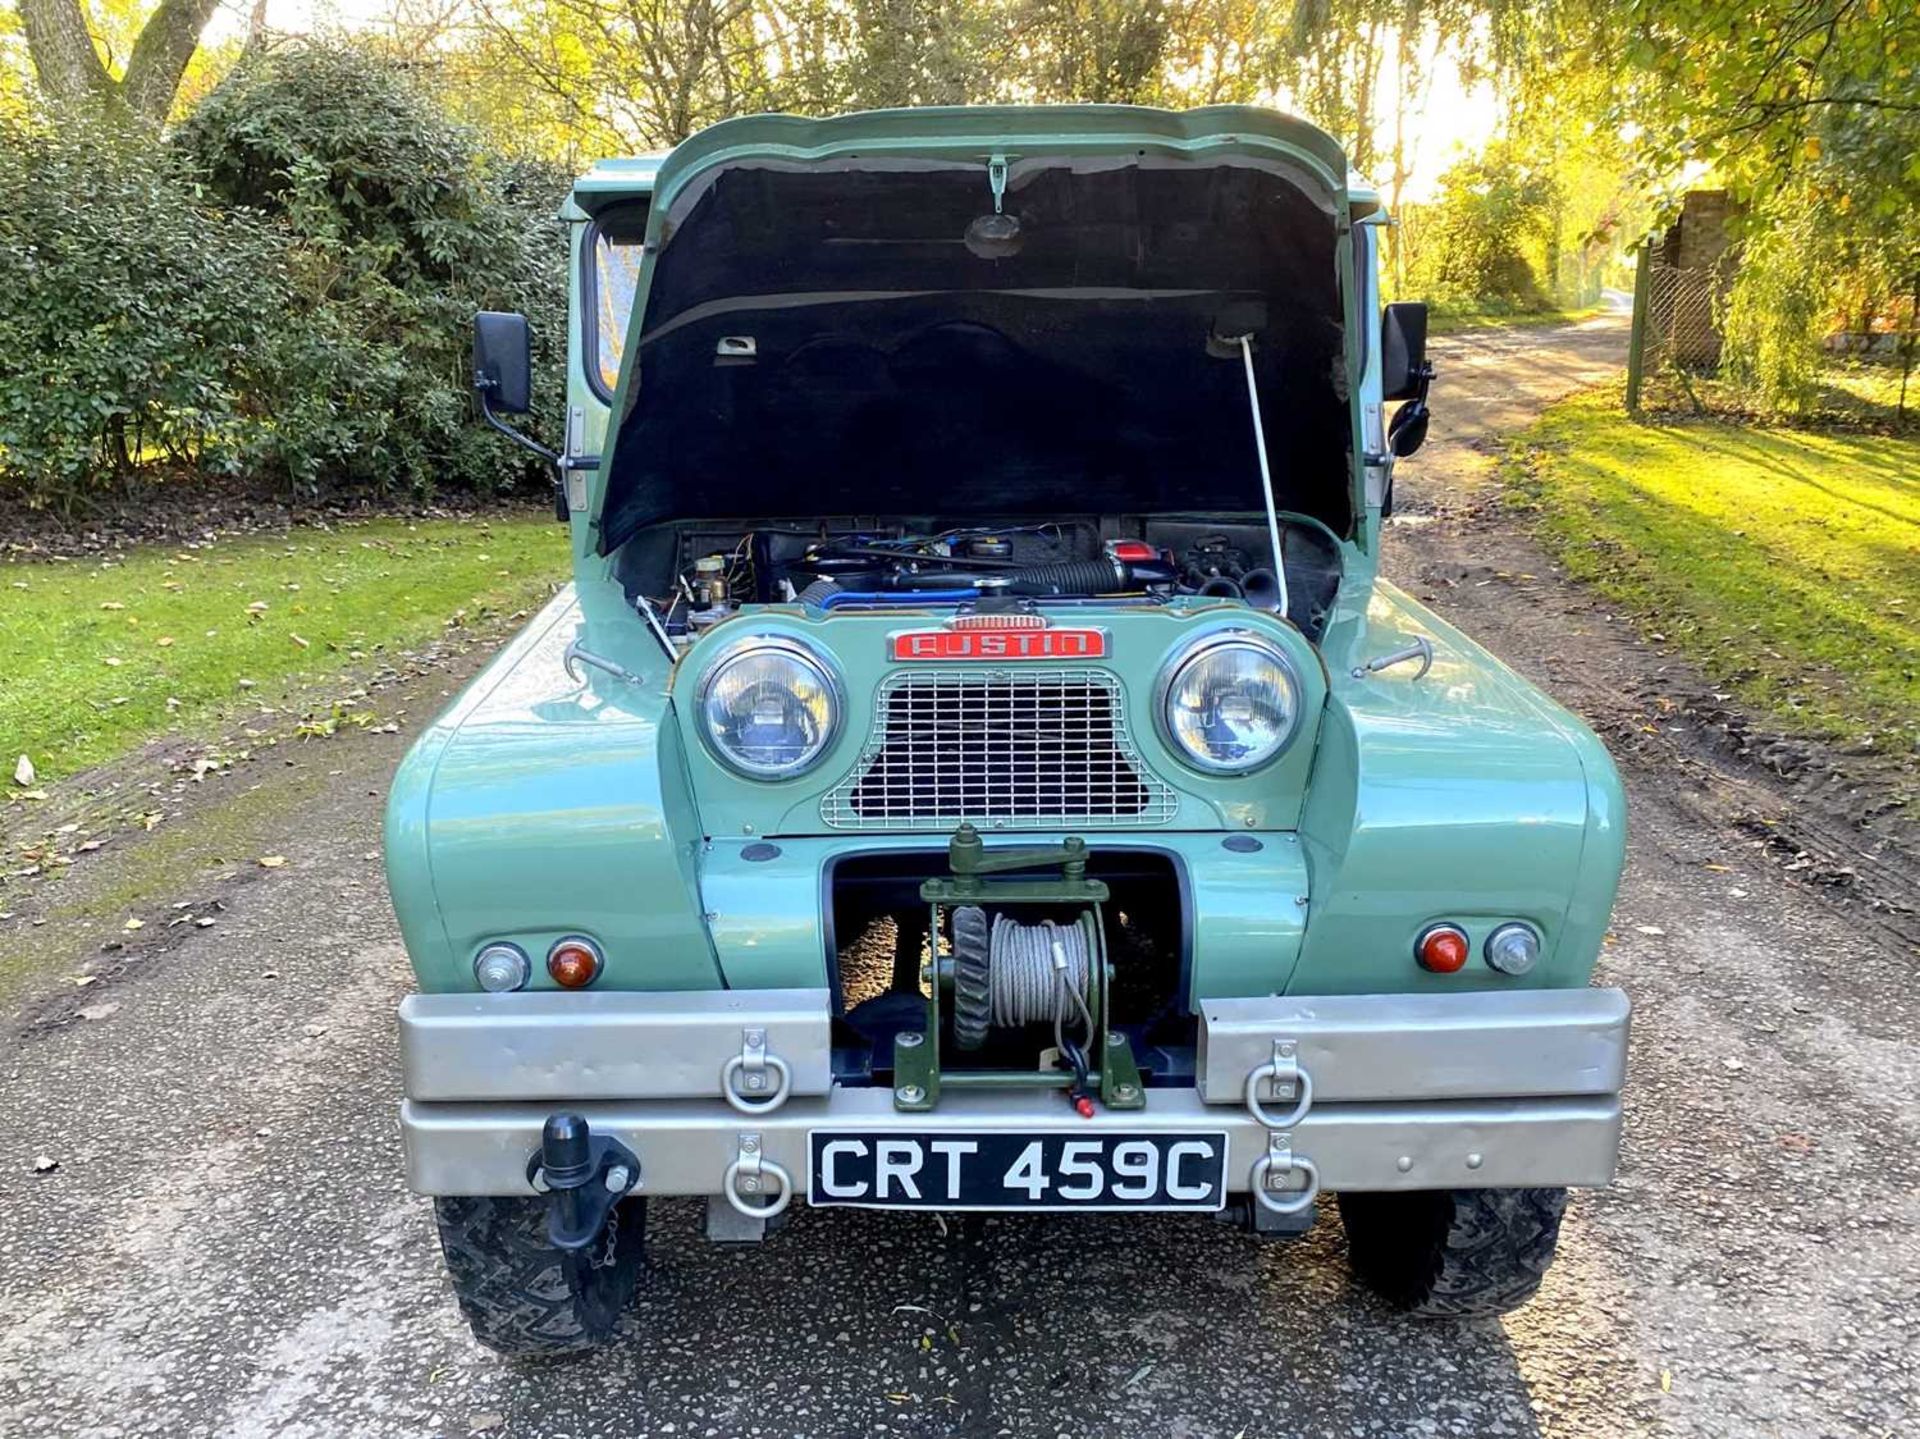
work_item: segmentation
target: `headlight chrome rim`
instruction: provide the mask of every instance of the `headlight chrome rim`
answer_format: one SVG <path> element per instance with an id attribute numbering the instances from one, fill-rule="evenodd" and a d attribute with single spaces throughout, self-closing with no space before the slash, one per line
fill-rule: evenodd
<path id="1" fill-rule="evenodd" d="M 803 776 L 822 764 L 838 743 L 846 714 L 845 691 L 837 669 L 819 650 L 797 638 L 782 634 L 761 634 L 738 638 L 720 649 L 705 667 L 695 691 L 695 723 L 705 750 L 724 768 L 737 776 L 762 782 L 775 783 Z M 711 732 L 707 717 L 707 705 L 712 689 L 730 665 L 750 656 L 767 653 L 780 654 L 799 663 L 815 673 L 829 701 L 829 711 L 823 738 L 814 753 L 799 763 L 784 767 L 757 766 L 726 750 Z"/>
<path id="2" fill-rule="evenodd" d="M 1305 689 L 1298 666 L 1279 642 L 1254 630 L 1234 626 L 1197 637 L 1177 648 L 1163 665 L 1154 691 L 1153 716 L 1157 734 L 1166 748 L 1180 763 L 1210 778 L 1238 778 L 1254 774 L 1278 762 L 1290 750 L 1304 728 Z M 1228 647 L 1251 650 L 1278 666 L 1294 696 L 1293 712 L 1287 731 L 1271 751 L 1251 763 L 1216 761 L 1194 753 L 1177 737 L 1169 713 L 1169 702 L 1187 670 L 1197 662 Z"/>

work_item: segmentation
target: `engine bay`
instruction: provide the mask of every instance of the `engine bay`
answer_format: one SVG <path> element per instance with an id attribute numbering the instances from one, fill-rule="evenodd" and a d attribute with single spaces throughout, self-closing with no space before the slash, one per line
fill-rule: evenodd
<path id="1" fill-rule="evenodd" d="M 749 605 L 798 603 L 820 611 L 938 605 L 1163 604 L 1180 597 L 1217 598 L 1284 615 L 1315 641 L 1324 629 L 1341 579 L 1340 548 L 1331 533 L 1315 521 L 1285 517 L 1279 529 L 1283 569 L 1276 572 L 1266 526 L 1243 518 L 1197 517 L 1076 517 L 1038 523 L 949 525 L 936 518 L 812 522 L 686 522 L 642 534 L 621 551 L 621 575 L 637 604 L 643 598 L 670 639 L 680 645 Z"/>

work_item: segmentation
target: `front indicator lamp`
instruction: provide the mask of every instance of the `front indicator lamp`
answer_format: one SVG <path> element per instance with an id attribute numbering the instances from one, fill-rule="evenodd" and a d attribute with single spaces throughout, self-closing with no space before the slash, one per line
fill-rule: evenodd
<path id="1" fill-rule="evenodd" d="M 497 942 L 485 946 L 474 959 L 475 981 L 484 992 L 501 993 L 519 990 L 525 986 L 531 974 L 531 966 L 527 954 L 513 943 Z"/>
<path id="2" fill-rule="evenodd" d="M 555 983 L 565 989 L 580 989 L 592 984 L 603 968 L 603 956 L 598 945 L 584 936 L 571 936 L 557 941 L 550 949 L 547 959 L 547 969 Z"/>
<path id="3" fill-rule="evenodd" d="M 1499 972 L 1512 976 L 1526 975 L 1534 968 L 1540 958 L 1541 940 L 1537 932 L 1528 925 L 1516 922 L 1501 925 L 1488 936 L 1483 951 L 1487 964 Z"/>
<path id="4" fill-rule="evenodd" d="M 1300 728 L 1301 687 L 1291 661 L 1277 643 L 1245 632 L 1225 632 L 1202 638 L 1172 660 L 1161 683 L 1157 717 L 1164 738 L 1187 762 L 1206 773 L 1225 776 L 1249 773 L 1274 760 L 1289 746 Z"/>
<path id="5" fill-rule="evenodd" d="M 1420 965 L 1431 972 L 1449 974 L 1457 972 L 1465 965 L 1470 954 L 1469 940 L 1463 930 L 1452 924 L 1437 924 L 1424 931 L 1416 941 L 1415 956 Z"/>

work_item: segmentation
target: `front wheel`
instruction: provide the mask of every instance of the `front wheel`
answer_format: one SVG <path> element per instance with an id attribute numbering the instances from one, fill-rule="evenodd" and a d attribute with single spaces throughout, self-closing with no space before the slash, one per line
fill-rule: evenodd
<path id="1" fill-rule="evenodd" d="M 1350 1266 L 1364 1283 L 1396 1306 L 1423 1317 L 1468 1318 L 1505 1314 L 1533 1297 L 1554 1257 L 1560 1224 L 1568 1198 L 1565 1188 L 1342 1193 L 1338 1204 L 1348 1240 Z"/>
<path id="2" fill-rule="evenodd" d="M 583 1252 L 571 1253 L 555 1248 L 548 1239 L 546 1201 L 532 1198 L 463 1196 L 435 1198 L 435 1214 L 448 1273 L 462 1312 L 479 1342 L 503 1354 L 526 1357 L 552 1357 L 583 1353 L 607 1343 L 634 1295 L 644 1254 L 645 1198 L 629 1198 L 615 1207 L 605 1233 Z"/>

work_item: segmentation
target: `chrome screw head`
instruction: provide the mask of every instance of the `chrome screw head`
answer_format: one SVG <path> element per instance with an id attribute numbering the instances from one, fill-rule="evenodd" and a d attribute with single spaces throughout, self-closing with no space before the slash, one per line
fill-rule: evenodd
<path id="1" fill-rule="evenodd" d="M 916 1048 L 922 1045 L 924 1041 L 924 1035 L 919 1032 L 907 1031 L 900 1033 L 897 1037 L 897 1045 L 902 1048 Z"/>
<path id="2" fill-rule="evenodd" d="M 617 1164 L 607 1171 L 604 1179 L 605 1187 L 614 1194 L 622 1194 L 632 1186 L 632 1175 L 630 1170 L 625 1164 Z"/>
<path id="3" fill-rule="evenodd" d="M 908 1084 L 896 1088 L 896 1098 L 903 1103 L 914 1104 L 922 1102 L 925 1097 L 925 1090 L 918 1084 Z"/>

